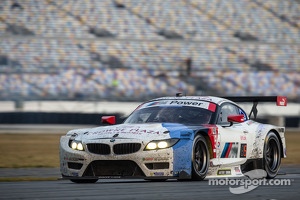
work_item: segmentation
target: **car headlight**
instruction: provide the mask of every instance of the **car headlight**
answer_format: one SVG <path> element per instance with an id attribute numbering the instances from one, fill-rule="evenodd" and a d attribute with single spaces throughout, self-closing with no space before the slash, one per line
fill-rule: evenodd
<path id="1" fill-rule="evenodd" d="M 82 142 L 74 140 L 72 141 L 70 141 L 69 144 L 70 148 L 74 149 L 75 150 L 83 151 L 84 149 Z"/>
<path id="2" fill-rule="evenodd" d="M 144 150 L 154 150 L 163 149 L 171 147 L 176 144 L 179 140 L 180 139 L 167 139 L 165 140 L 158 140 L 149 142 L 146 146 Z"/>

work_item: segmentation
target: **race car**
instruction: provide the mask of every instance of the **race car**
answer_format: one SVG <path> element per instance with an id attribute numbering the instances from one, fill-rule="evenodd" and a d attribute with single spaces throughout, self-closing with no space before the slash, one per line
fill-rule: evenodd
<path id="1" fill-rule="evenodd" d="M 245 173 L 255 169 L 262 169 L 266 171 L 267 178 L 274 178 L 277 174 L 281 164 L 281 159 L 286 157 L 285 128 L 273 125 L 260 123 L 255 121 L 257 114 L 257 103 L 262 102 L 276 102 L 276 106 L 287 106 L 287 98 L 282 96 L 271 96 L 261 97 L 257 96 L 229 97 L 201 96 L 185 96 L 180 93 L 172 97 L 163 97 L 150 100 L 141 104 L 120 124 L 116 124 L 116 116 L 103 116 L 102 121 L 105 125 L 93 128 L 71 130 L 60 139 L 60 169 L 63 179 L 68 179 L 76 183 L 93 183 L 106 178 L 141 178 L 146 180 L 163 181 L 168 179 L 187 180 L 202 180 L 210 178 L 227 177 L 243 177 Z M 240 102 L 253 102 L 253 106 L 249 116 L 237 103 Z M 250 118 L 253 113 L 254 119 Z"/>

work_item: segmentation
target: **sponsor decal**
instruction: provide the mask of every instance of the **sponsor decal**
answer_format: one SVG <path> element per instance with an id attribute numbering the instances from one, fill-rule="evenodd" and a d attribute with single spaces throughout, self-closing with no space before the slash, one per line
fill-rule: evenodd
<path id="1" fill-rule="evenodd" d="M 146 104 L 146 107 L 155 106 L 160 105 L 164 105 L 168 103 L 168 101 L 154 101 L 156 102 L 151 102 L 148 104 Z"/>
<path id="2" fill-rule="evenodd" d="M 210 140 L 213 148 L 213 158 L 216 158 L 218 146 L 218 143 L 220 139 L 218 136 L 218 128 L 216 127 L 210 126 L 206 126 L 209 127 L 208 134 Z"/>
<path id="3" fill-rule="evenodd" d="M 194 100 L 190 99 L 188 100 L 169 100 L 157 101 L 146 103 L 139 107 L 138 109 L 147 108 L 145 107 L 163 106 L 189 106 L 198 107 L 206 109 L 208 109 L 214 112 L 216 109 L 216 104 L 209 102 L 203 101 L 199 101 L 199 99 Z"/>
<path id="4" fill-rule="evenodd" d="M 120 179 L 123 177 L 119 176 L 98 176 L 99 179 Z"/>
<path id="5" fill-rule="evenodd" d="M 242 158 L 246 158 L 247 154 L 247 144 L 241 144 L 240 157 Z"/>
<path id="6" fill-rule="evenodd" d="M 213 111 L 211 112 L 215 112 L 216 108 L 216 104 L 212 103 L 209 103 L 208 110 Z"/>
<path id="7" fill-rule="evenodd" d="M 170 159 L 167 157 L 159 157 L 154 159 L 156 161 L 166 161 Z"/>
<path id="8" fill-rule="evenodd" d="M 247 137 L 243 135 L 241 136 L 240 137 L 241 140 L 246 140 L 247 138 Z"/>
<path id="9" fill-rule="evenodd" d="M 174 100 L 176 101 L 172 101 L 171 100 L 170 105 L 175 105 L 173 104 L 178 105 L 187 105 L 196 106 L 200 106 L 204 103 L 203 102 L 195 101 L 180 101 Z"/>
<path id="10" fill-rule="evenodd" d="M 164 176 L 164 172 L 154 172 L 154 176 Z"/>
<path id="11" fill-rule="evenodd" d="M 276 105 L 279 106 L 287 106 L 287 97 L 283 96 L 277 96 L 277 100 Z"/>
<path id="12" fill-rule="evenodd" d="M 284 128 L 279 128 L 278 131 L 283 133 L 285 130 Z"/>
<path id="13" fill-rule="evenodd" d="M 141 160 L 146 161 L 153 161 L 155 159 L 153 158 L 144 158 Z"/>
<path id="14" fill-rule="evenodd" d="M 146 156 L 146 158 L 142 158 L 143 161 L 166 161 L 170 159 L 167 157 L 159 157 L 155 158 L 151 157 L 147 158 Z"/>
<path id="15" fill-rule="evenodd" d="M 213 101 L 212 98 L 208 97 L 200 97 L 197 99 L 208 101 Z"/>
<path id="16" fill-rule="evenodd" d="M 237 142 L 235 143 L 230 143 L 232 142 L 228 143 L 229 142 L 225 143 L 224 148 L 221 155 L 221 158 L 237 158 L 238 147 L 238 143 Z"/>
<path id="17" fill-rule="evenodd" d="M 217 171 L 217 175 L 231 175 L 231 169 L 221 169 Z"/>
<path id="18" fill-rule="evenodd" d="M 150 176 L 164 176 L 164 172 L 150 172 Z"/>
<path id="19" fill-rule="evenodd" d="M 242 175 L 242 173 L 240 169 L 240 167 L 234 167 L 235 174 L 238 175 Z"/>
<path id="20" fill-rule="evenodd" d="M 64 157 L 64 160 L 67 161 L 77 161 L 82 160 L 84 159 L 73 157 Z"/>
<path id="21" fill-rule="evenodd" d="M 250 124 L 256 123 L 254 121 L 250 120 L 249 119 L 246 123 L 248 125 L 252 125 Z"/>
<path id="22" fill-rule="evenodd" d="M 160 132 L 159 131 L 149 130 L 146 129 L 141 127 L 137 127 L 133 128 L 128 127 L 126 128 L 110 128 L 98 131 L 93 132 L 90 134 L 94 135 L 109 134 L 114 134 L 113 138 L 116 134 L 118 136 L 120 134 L 129 134 L 127 133 L 139 135 L 144 134 L 160 134 Z"/>

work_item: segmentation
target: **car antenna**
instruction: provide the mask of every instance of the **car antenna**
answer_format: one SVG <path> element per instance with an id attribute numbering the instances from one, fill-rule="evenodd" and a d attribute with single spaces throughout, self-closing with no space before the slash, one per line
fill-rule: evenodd
<path id="1" fill-rule="evenodd" d="M 176 93 L 176 97 L 182 97 L 183 96 L 182 93 Z"/>

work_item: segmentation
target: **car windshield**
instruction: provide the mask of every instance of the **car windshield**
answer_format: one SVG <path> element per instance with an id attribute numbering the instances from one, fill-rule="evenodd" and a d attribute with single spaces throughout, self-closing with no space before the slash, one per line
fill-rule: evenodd
<path id="1" fill-rule="evenodd" d="M 192 107 L 186 106 L 182 106 L 170 107 L 172 106 L 162 107 L 158 106 L 156 107 L 152 107 L 140 109 L 135 111 L 128 117 L 124 123 L 128 123 L 132 124 L 137 123 L 150 123 L 161 122 L 180 123 L 197 125 L 202 124 L 208 124 L 210 121 L 212 115 L 212 111 L 202 108 Z"/>

